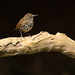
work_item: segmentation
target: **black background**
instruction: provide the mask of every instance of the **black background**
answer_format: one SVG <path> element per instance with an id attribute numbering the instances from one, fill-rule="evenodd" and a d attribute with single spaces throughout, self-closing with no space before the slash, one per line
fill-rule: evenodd
<path id="1" fill-rule="evenodd" d="M 45 0 L 23 0 L 25 1 L 20 0 L 10 1 L 6 0 L 2 2 L 0 2 L 0 38 L 13 37 L 21 36 L 20 35 L 18 31 L 13 31 L 15 27 L 18 22 L 25 14 L 29 13 L 38 14 L 39 16 L 34 19 L 35 24 L 33 28 L 29 33 L 31 35 L 39 33 L 41 31 L 47 31 L 52 34 L 57 34 L 55 33 L 60 32 L 64 33 L 71 38 L 75 40 L 75 2 L 71 0 L 49 0 L 51 1 Z M 75 75 L 75 59 L 70 58 L 62 54 L 55 52 L 48 53 L 42 52 L 43 53 L 33 54 L 35 55 L 30 55 L 16 56 L 12 57 L 0 58 L 0 75 Z M 27 36 L 27 34 L 22 34 L 25 36 Z"/>

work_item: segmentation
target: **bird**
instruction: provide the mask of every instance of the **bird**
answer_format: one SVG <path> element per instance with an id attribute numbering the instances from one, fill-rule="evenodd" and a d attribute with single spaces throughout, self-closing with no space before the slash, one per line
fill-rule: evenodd
<path id="1" fill-rule="evenodd" d="M 34 21 L 33 20 L 35 16 L 39 16 L 38 15 L 34 15 L 31 13 L 26 13 L 28 14 L 24 15 L 24 17 L 20 19 L 16 26 L 15 30 L 19 30 L 21 37 L 23 37 L 22 32 L 24 33 L 28 32 L 32 29 L 34 25 Z"/>

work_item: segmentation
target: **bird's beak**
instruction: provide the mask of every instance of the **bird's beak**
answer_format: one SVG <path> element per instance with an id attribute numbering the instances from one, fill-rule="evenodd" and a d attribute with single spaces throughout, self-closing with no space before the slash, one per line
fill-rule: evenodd
<path id="1" fill-rule="evenodd" d="M 33 17 L 37 16 L 39 15 L 33 15 Z"/>

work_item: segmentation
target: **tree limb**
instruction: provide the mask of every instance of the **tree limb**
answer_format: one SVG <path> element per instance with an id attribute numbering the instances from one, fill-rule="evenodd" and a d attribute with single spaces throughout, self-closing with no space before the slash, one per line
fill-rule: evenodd
<path id="1" fill-rule="evenodd" d="M 57 51 L 62 53 L 72 58 L 75 58 L 75 41 L 71 39 L 63 33 L 59 33 L 59 32 L 54 35 L 52 34 L 47 33 L 49 32 L 39 32 L 41 33 L 32 36 L 24 37 L 13 37 L 5 38 L 0 40 L 0 57 L 2 57 L 6 56 L 4 57 L 8 56 L 21 55 L 28 54 L 32 54 L 44 51 L 48 52 L 53 51 Z"/>

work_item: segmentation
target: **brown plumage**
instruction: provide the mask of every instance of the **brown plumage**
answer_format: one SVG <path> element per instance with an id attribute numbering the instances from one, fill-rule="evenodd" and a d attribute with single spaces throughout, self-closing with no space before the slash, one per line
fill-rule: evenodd
<path id="1" fill-rule="evenodd" d="M 18 29 L 20 32 L 22 38 L 22 32 L 26 33 L 27 32 L 28 32 L 32 29 L 34 24 L 33 23 L 34 16 L 38 16 L 36 15 L 34 15 L 30 13 L 26 14 L 23 18 L 22 17 L 16 26 L 16 30 L 15 28 L 16 31 Z"/>

